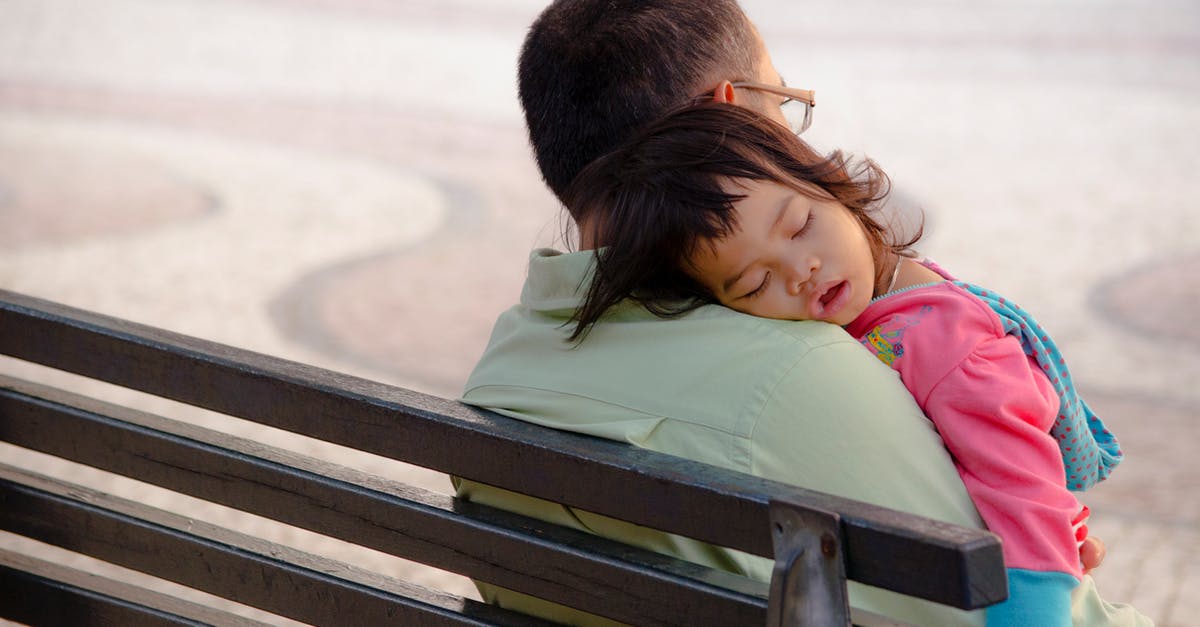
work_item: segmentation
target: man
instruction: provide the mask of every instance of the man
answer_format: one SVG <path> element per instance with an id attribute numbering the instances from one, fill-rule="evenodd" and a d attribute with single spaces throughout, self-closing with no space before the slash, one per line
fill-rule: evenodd
<path id="1" fill-rule="evenodd" d="M 462 400 L 529 422 L 612 439 L 965 526 L 982 525 L 937 434 L 895 376 L 839 327 L 821 323 L 759 319 L 709 305 L 677 318 L 662 319 L 631 302 L 611 309 L 578 341 L 569 341 L 595 255 L 595 220 L 604 220 L 603 213 L 578 217 L 580 253 L 534 252 L 521 302 L 498 319 L 489 346 L 468 381 Z M 758 33 L 733 0 L 555 0 L 529 31 L 520 59 L 519 90 L 532 146 L 545 182 L 561 198 L 580 169 L 668 111 L 702 96 L 750 108 L 788 125 L 784 108 L 803 107 L 809 93 L 785 88 Z M 455 481 L 460 496 L 765 580 L 771 575 L 769 561 L 465 481 Z M 851 605 L 922 625 L 982 625 L 983 612 L 967 613 L 851 583 Z M 1102 604 L 1087 579 L 1074 596 L 1078 624 L 1138 624 L 1136 612 Z M 481 584 L 485 599 L 529 613 L 571 623 L 602 621 Z M 807 116 L 791 117 L 793 130 L 803 130 Z"/>

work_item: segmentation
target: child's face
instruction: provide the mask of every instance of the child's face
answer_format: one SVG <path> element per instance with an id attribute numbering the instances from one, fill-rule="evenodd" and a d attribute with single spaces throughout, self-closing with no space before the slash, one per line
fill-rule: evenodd
<path id="1" fill-rule="evenodd" d="M 762 317 L 795 320 L 821 320 L 844 326 L 862 313 L 872 299 L 875 285 L 875 269 L 870 244 L 860 223 L 842 204 L 832 199 L 814 199 L 776 182 L 739 179 L 725 184 L 726 191 L 747 196 L 735 205 L 738 229 L 727 237 L 701 245 L 689 273 L 709 290 L 719 302 L 735 310 Z"/>

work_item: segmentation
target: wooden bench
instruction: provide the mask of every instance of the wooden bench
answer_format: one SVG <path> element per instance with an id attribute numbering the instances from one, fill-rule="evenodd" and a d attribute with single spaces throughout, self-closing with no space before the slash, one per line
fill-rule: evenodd
<path id="1" fill-rule="evenodd" d="M 8 376 L 0 377 L 0 433 L 7 442 L 604 616 L 638 625 L 845 625 L 852 619 L 846 603 L 846 578 L 961 608 L 979 608 L 1002 600 L 1007 595 L 1000 546 L 994 536 L 604 440 L 541 428 L 443 399 L 332 372 L 0 290 L 0 354 L 485 483 L 774 559 L 776 572 L 769 585 L 550 524 L 415 488 L 219 432 Z M 302 622 L 322 625 L 539 624 L 531 618 L 476 601 L 433 590 L 113 496 L 5 463 L 0 468 L 0 528 Z M 0 551 L 0 615 L 30 624 L 247 624 L 246 619 L 8 551 Z M 855 611 L 854 624 L 896 624 L 887 619 Z"/>

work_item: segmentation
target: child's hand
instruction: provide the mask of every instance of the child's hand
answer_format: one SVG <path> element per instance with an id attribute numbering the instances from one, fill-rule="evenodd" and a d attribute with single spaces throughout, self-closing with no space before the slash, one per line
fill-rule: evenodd
<path id="1" fill-rule="evenodd" d="M 1088 574 L 1094 569 L 1101 565 L 1106 555 L 1106 548 L 1103 542 L 1097 537 L 1089 536 L 1083 542 L 1080 546 L 1080 558 L 1083 569 L 1083 574 Z"/>

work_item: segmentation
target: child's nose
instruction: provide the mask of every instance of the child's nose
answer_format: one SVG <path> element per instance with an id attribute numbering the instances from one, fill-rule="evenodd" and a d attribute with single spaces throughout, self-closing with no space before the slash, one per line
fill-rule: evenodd
<path id="1" fill-rule="evenodd" d="M 791 296 L 799 296 L 804 289 L 806 285 L 821 266 L 819 258 L 812 256 L 805 256 L 796 260 L 793 264 L 788 277 L 788 291 Z"/>

